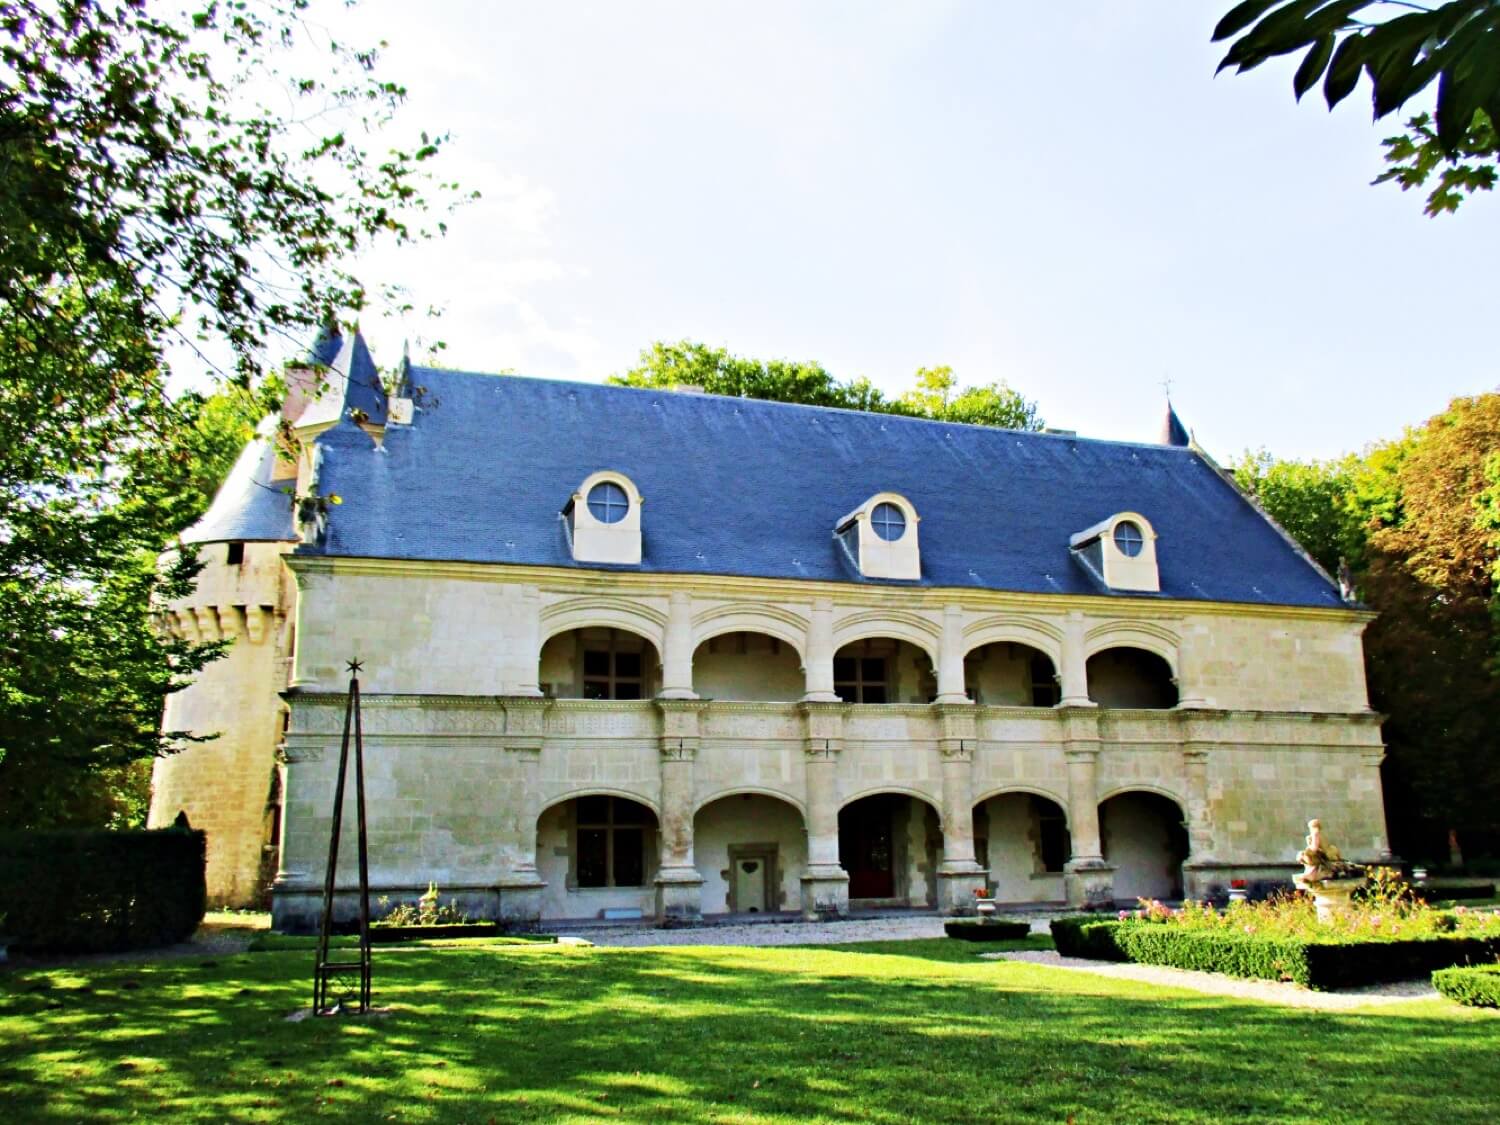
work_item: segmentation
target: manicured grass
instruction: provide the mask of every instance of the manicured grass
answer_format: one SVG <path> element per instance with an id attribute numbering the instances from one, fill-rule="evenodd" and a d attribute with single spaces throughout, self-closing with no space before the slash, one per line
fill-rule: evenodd
<path id="1" fill-rule="evenodd" d="M 376 950 L 375 1002 L 395 1009 L 385 1019 L 284 1020 L 310 998 L 308 951 L 264 952 L 219 959 L 20 972 L 0 978 L 0 1105 L 7 1121 L 258 1120 L 443 1121 L 585 1120 L 775 1122 L 863 1120 L 890 1123 L 996 1121 L 1205 1121 L 1247 1116 L 1289 1121 L 1490 1121 L 1500 1078 L 1500 1017 L 1436 1000 L 1337 1015 L 1250 1003 L 1025 964 L 981 960 L 972 944 L 939 939 L 853 947 L 620 949 L 485 944 Z"/>

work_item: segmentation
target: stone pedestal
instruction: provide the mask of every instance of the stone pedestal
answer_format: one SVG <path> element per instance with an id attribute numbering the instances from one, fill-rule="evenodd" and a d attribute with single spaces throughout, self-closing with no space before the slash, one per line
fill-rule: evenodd
<path id="1" fill-rule="evenodd" d="M 849 908 L 848 884 L 850 879 L 847 874 L 837 863 L 809 865 L 800 880 L 803 918 L 809 922 L 846 916 Z"/>
<path id="2" fill-rule="evenodd" d="M 694 923 L 701 919 L 701 895 L 702 877 L 694 867 L 665 867 L 659 870 L 656 880 L 656 915 L 658 922 L 665 925 Z"/>
<path id="3" fill-rule="evenodd" d="M 1294 881 L 1298 888 L 1307 892 L 1313 896 L 1319 922 L 1325 923 L 1353 912 L 1352 895 L 1366 884 L 1367 880 L 1364 876 L 1318 880 L 1306 880 L 1299 875 Z"/>
<path id="4" fill-rule="evenodd" d="M 1110 908 L 1114 906 L 1113 877 L 1116 867 L 1098 860 L 1082 860 L 1068 863 L 1065 868 L 1065 885 L 1068 904 L 1073 907 Z"/>
<path id="5" fill-rule="evenodd" d="M 986 888 L 988 873 L 976 863 L 971 861 L 965 864 L 944 864 L 938 874 L 939 906 L 943 913 L 957 916 L 976 914 L 976 891 Z"/>

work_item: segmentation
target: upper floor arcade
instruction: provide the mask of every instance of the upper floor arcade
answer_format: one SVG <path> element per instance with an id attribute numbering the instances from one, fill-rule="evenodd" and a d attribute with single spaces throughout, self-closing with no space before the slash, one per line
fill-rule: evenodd
<path id="1" fill-rule="evenodd" d="M 596 573 L 585 579 L 531 568 L 291 557 L 299 589 L 293 687 L 337 691 L 346 660 L 361 659 L 367 692 L 610 700 L 695 699 L 733 703 L 841 702 L 872 706 L 974 703 L 983 707 L 1191 708 L 1348 714 L 1368 712 L 1361 635 L 1371 615 L 1354 610 L 1036 596 L 990 591 L 894 590 L 830 584 Z"/>

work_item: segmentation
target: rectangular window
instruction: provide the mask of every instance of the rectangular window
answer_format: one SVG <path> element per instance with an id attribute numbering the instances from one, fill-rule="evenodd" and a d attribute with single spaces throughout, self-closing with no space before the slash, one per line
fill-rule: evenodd
<path id="1" fill-rule="evenodd" d="M 578 888 L 643 887 L 646 881 L 646 810 L 635 802 L 611 797 L 583 797 L 576 801 L 577 821 L 575 851 L 575 869 Z"/>
<path id="2" fill-rule="evenodd" d="M 244 544 L 240 542 L 232 542 L 227 545 L 226 560 L 227 565 L 234 566 L 241 565 L 244 560 Z"/>
<path id="3" fill-rule="evenodd" d="M 640 651 L 616 651 L 612 648 L 585 650 L 583 654 L 583 698 L 599 700 L 638 700 L 644 698 L 645 684 L 645 660 Z"/>
<path id="4" fill-rule="evenodd" d="M 1064 816 L 1049 803 L 1038 810 L 1039 843 L 1043 870 L 1050 873 L 1062 872 L 1070 856 L 1071 846 Z"/>
<path id="5" fill-rule="evenodd" d="M 1051 661 L 1043 653 L 1036 653 L 1030 660 L 1030 670 L 1032 705 L 1038 707 L 1053 707 L 1060 701 L 1060 686 L 1057 681 Z"/>
<path id="6" fill-rule="evenodd" d="M 860 658 L 834 658 L 834 689 L 842 701 L 852 703 L 879 704 L 888 702 L 887 661 L 884 657 L 864 657 Z"/>

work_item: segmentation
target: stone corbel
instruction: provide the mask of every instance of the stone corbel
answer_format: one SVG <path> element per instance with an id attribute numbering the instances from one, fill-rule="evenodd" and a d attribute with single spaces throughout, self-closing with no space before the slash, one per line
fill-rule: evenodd
<path id="1" fill-rule="evenodd" d="M 220 640 L 220 636 L 218 616 L 213 606 L 196 607 L 197 631 L 202 641 L 206 643 Z"/>
<path id="2" fill-rule="evenodd" d="M 227 640 L 232 640 L 238 637 L 241 631 L 240 617 L 237 607 L 231 605 L 217 606 L 218 622 L 221 636 Z"/>
<path id="3" fill-rule="evenodd" d="M 192 609 L 179 609 L 173 612 L 177 622 L 176 631 L 177 635 L 191 643 L 198 644 L 200 640 L 197 619 Z"/>
<path id="4" fill-rule="evenodd" d="M 258 645 L 264 641 L 267 630 L 267 621 L 270 615 L 265 606 L 255 605 L 244 606 L 246 633 L 250 643 Z"/>

